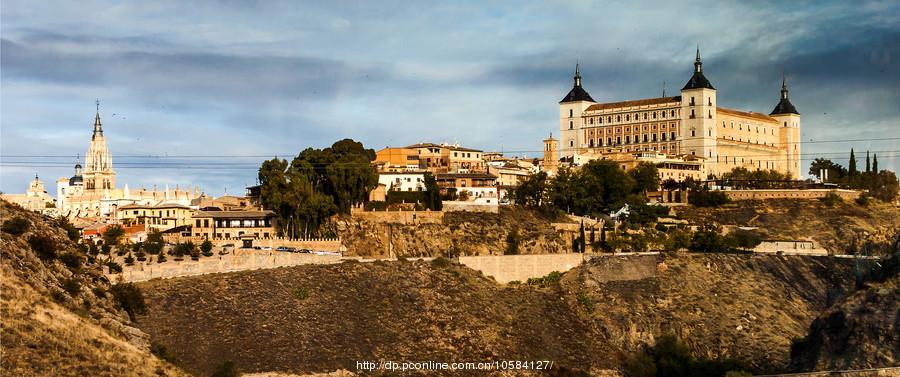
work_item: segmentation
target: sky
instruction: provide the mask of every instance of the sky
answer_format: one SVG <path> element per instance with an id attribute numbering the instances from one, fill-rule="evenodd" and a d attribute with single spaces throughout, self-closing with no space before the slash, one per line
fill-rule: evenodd
<path id="1" fill-rule="evenodd" d="M 119 186 L 137 187 L 198 185 L 210 195 L 239 194 L 255 182 L 258 164 L 269 157 L 291 158 L 307 147 L 321 148 L 343 138 L 353 138 L 374 149 L 423 142 L 447 142 L 514 155 L 539 156 L 543 137 L 559 131 L 558 102 L 571 88 L 575 62 L 580 62 L 584 88 L 599 102 L 658 97 L 665 82 L 671 96 L 691 77 L 695 49 L 700 46 L 705 74 L 716 88 L 720 106 L 767 113 L 778 103 L 782 74 L 787 76 L 791 101 L 802 115 L 803 158 L 826 157 L 846 165 L 851 146 L 864 163 L 864 151 L 878 152 L 879 167 L 894 170 L 900 167 L 900 141 L 883 139 L 900 135 L 900 2 L 794 1 L 648 1 L 644 2 L 458 1 L 451 2 L 337 1 L 156 1 L 148 2 L 3 0 L 0 15 L 0 192 L 23 192 L 36 173 L 54 194 L 56 178 L 72 176 L 75 158 L 88 150 L 97 99 Z"/>

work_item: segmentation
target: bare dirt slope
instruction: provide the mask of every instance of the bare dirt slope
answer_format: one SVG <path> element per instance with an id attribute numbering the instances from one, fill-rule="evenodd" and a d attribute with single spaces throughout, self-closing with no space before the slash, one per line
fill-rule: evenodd
<path id="1" fill-rule="evenodd" d="M 385 262 L 296 267 L 186 278 L 142 283 L 151 310 L 137 321 L 140 328 L 175 352 L 181 367 L 202 375 L 226 360 L 233 360 L 241 371 L 311 373 L 342 369 L 356 371 L 355 360 L 438 360 L 442 361 L 519 359 L 554 360 L 557 366 L 591 371 L 619 367 L 622 357 L 662 334 L 674 333 L 686 339 L 697 356 L 742 358 L 761 371 L 783 370 L 788 364 L 790 341 L 803 336 L 818 312 L 827 307 L 828 291 L 839 297 L 852 282 L 851 265 L 844 259 L 714 254 L 649 257 L 651 269 L 622 274 L 622 265 L 598 260 L 566 273 L 561 282 L 542 288 L 531 286 L 502 286 L 462 266 L 436 267 L 426 262 Z"/>
<path id="2" fill-rule="evenodd" d="M 874 203 L 866 207 L 847 202 L 829 206 L 819 200 L 762 200 L 758 201 L 740 201 L 718 208 L 701 208 L 689 206 L 675 208 L 677 215 L 696 224 L 716 223 L 717 224 L 758 227 L 770 239 L 813 239 L 832 252 L 844 254 L 855 241 L 869 240 L 879 242 L 887 240 L 900 229 L 900 207 L 882 203 Z"/>
<path id="3" fill-rule="evenodd" d="M 17 217 L 27 219 L 30 224 L 24 234 L 16 235 L 0 231 L 0 267 L 2 286 L 0 293 L 0 315 L 2 319 L 0 376 L 145 376 L 149 375 L 174 376 L 186 375 L 171 365 L 156 358 L 148 352 L 149 337 L 132 325 L 126 313 L 118 308 L 107 291 L 109 287 L 96 264 L 87 264 L 86 258 L 51 221 L 17 207 L 0 200 L 0 218 L 5 222 Z M 72 253 L 82 258 L 83 265 L 77 268 L 67 267 L 57 259 L 38 258 L 27 240 L 33 236 L 39 236 L 51 240 L 57 254 Z"/>

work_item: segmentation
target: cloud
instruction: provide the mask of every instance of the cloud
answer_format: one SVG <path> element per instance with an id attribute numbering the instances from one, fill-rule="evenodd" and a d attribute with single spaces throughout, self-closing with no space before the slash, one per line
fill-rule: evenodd
<path id="1" fill-rule="evenodd" d="M 540 151 L 540 140 L 558 127 L 557 102 L 569 90 L 575 61 L 580 60 L 586 88 L 598 102 L 660 96 L 664 80 L 669 94 L 675 94 L 690 76 L 695 45 L 701 43 L 705 70 L 717 89 L 721 105 L 768 113 L 777 101 L 782 71 L 788 75 L 792 101 L 803 114 L 804 140 L 877 138 L 896 131 L 900 120 L 900 5 L 890 1 L 853 4 L 837 1 L 813 3 L 758 2 L 721 4 L 699 1 L 644 4 L 576 2 L 572 3 L 523 2 L 411 4 L 400 2 L 170 2 L 121 3 L 98 1 L 80 3 L 8 1 L 3 3 L 0 66 L 2 110 L 0 127 L 2 154 L 65 155 L 54 160 L 60 168 L 38 168 L 46 176 L 71 174 L 65 165 L 86 150 L 93 117 L 93 100 L 101 97 L 104 126 L 122 181 L 136 184 L 200 184 L 207 187 L 237 187 L 256 178 L 253 170 L 203 170 L 199 167 L 165 171 L 128 167 L 140 154 L 276 155 L 287 157 L 308 146 L 323 147 L 345 136 L 357 139 L 374 148 L 425 141 L 454 141 L 488 150 Z M 850 149 L 898 150 L 896 141 L 811 144 L 804 151 L 832 153 Z M 0 191 L 24 191 L 33 168 L 2 168 Z M 897 168 L 897 153 L 879 155 L 881 167 Z"/>

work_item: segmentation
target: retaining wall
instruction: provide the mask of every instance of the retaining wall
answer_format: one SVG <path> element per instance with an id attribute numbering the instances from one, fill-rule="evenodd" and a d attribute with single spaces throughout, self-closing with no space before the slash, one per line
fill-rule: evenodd
<path id="1" fill-rule="evenodd" d="M 531 278 L 544 276 L 554 271 L 565 272 L 581 264 L 584 259 L 584 254 L 535 254 L 531 255 L 509 255 L 487 256 L 459 256 L 460 263 L 475 270 L 481 271 L 484 275 L 493 277 L 498 283 L 507 283 L 511 281 L 519 281 L 524 282 Z"/>
<path id="2" fill-rule="evenodd" d="M 442 224 L 444 211 L 371 211 L 353 210 L 350 215 L 356 219 L 377 223 L 388 223 L 411 224 L 429 223 Z"/>
<path id="3" fill-rule="evenodd" d="M 240 252 L 236 254 L 216 255 L 209 257 L 202 257 L 197 261 L 190 260 L 174 261 L 170 255 L 168 261 L 161 263 L 136 262 L 133 266 L 123 266 L 122 274 L 107 274 L 111 282 L 131 282 L 144 281 L 156 278 L 168 278 L 237 271 L 273 268 L 306 264 L 328 264 L 340 262 L 342 257 L 338 255 L 323 255 L 267 251 L 261 252 Z"/>
<path id="4" fill-rule="evenodd" d="M 830 193 L 834 193 L 846 201 L 854 200 L 860 195 L 861 191 L 838 189 L 759 189 L 757 190 L 725 190 L 723 191 L 730 200 L 750 200 L 773 199 L 814 199 L 823 198 Z"/>

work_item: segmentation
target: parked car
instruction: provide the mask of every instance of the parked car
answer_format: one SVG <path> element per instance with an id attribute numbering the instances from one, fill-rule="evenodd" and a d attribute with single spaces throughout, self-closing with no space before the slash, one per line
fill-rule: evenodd
<path id="1" fill-rule="evenodd" d="M 312 253 L 312 250 L 308 249 L 300 249 L 298 250 L 297 251 L 297 252 L 302 253 Z"/>
<path id="2" fill-rule="evenodd" d="M 279 246 L 274 250 L 282 252 L 294 252 L 295 250 L 294 248 L 285 246 Z"/>

